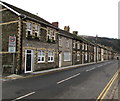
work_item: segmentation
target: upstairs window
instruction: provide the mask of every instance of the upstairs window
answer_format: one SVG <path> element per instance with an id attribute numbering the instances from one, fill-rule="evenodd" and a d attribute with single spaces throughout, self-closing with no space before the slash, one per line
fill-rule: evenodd
<path id="1" fill-rule="evenodd" d="M 85 50 L 87 50 L 87 43 L 85 46 Z"/>
<path id="2" fill-rule="evenodd" d="M 79 50 L 80 48 L 80 44 L 78 42 L 77 47 Z"/>
<path id="3" fill-rule="evenodd" d="M 50 30 L 51 32 L 51 38 L 53 42 L 55 39 L 55 31 L 54 30 Z"/>
<path id="4" fill-rule="evenodd" d="M 75 41 L 73 41 L 73 48 L 75 48 Z"/>
<path id="5" fill-rule="evenodd" d="M 47 40 L 49 41 L 51 38 L 50 34 L 50 30 L 48 30 L 47 35 Z"/>
<path id="6" fill-rule="evenodd" d="M 40 50 L 39 52 L 38 50 L 38 63 L 40 63 L 45 62 L 45 51 L 44 50 Z"/>
<path id="7" fill-rule="evenodd" d="M 66 39 L 66 47 L 69 47 L 69 41 L 70 40 Z"/>
<path id="8" fill-rule="evenodd" d="M 47 41 L 52 42 L 54 42 L 56 39 L 56 35 L 55 30 L 51 28 L 47 28 Z"/>
<path id="9" fill-rule="evenodd" d="M 28 22 L 27 26 L 28 36 L 32 35 L 32 23 Z"/>
<path id="10" fill-rule="evenodd" d="M 82 50 L 84 50 L 84 42 L 82 45 Z"/>
<path id="11" fill-rule="evenodd" d="M 48 62 L 54 62 L 54 51 L 48 51 Z"/>
<path id="12" fill-rule="evenodd" d="M 62 37 L 59 37 L 59 46 L 62 46 Z"/>
<path id="13" fill-rule="evenodd" d="M 39 26 L 37 25 L 35 25 L 35 37 L 38 37 L 39 35 Z"/>

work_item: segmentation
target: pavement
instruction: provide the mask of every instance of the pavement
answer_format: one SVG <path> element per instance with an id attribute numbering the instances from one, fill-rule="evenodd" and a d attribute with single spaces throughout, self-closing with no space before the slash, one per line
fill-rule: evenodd
<path id="1" fill-rule="evenodd" d="M 106 94 L 107 95 L 103 98 L 106 99 L 111 99 L 111 101 L 116 100 L 118 100 L 118 77 L 113 83 L 112 85 Z M 120 93 L 119 92 L 119 94 L 120 94 Z"/>
<path id="2" fill-rule="evenodd" d="M 0 76 L 0 80 L 5 81 L 19 79 L 31 77 L 40 75 L 44 75 L 49 73 L 56 72 L 64 70 L 67 70 L 79 67 L 87 66 L 88 65 L 96 64 L 96 62 L 90 62 L 92 63 L 81 64 L 69 66 L 63 67 L 52 69 L 40 71 L 30 73 L 18 75 L 16 74 L 4 74 Z M 103 61 L 98 61 L 97 64 L 104 62 L 105 62 L 109 61 L 107 60 Z"/>

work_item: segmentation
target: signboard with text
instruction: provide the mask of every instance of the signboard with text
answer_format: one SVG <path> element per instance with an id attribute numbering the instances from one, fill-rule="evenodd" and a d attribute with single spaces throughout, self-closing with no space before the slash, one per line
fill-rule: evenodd
<path id="1" fill-rule="evenodd" d="M 9 36 L 9 46 L 8 51 L 10 52 L 14 52 L 12 53 L 16 52 L 16 37 L 14 36 Z"/>

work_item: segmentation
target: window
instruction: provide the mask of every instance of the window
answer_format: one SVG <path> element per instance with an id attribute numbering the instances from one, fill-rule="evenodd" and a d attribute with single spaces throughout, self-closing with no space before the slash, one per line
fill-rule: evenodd
<path id="1" fill-rule="evenodd" d="M 82 50 L 84 50 L 84 42 L 82 45 Z"/>
<path id="2" fill-rule="evenodd" d="M 48 62 L 54 62 L 54 51 L 49 51 L 48 54 Z"/>
<path id="3" fill-rule="evenodd" d="M 87 50 L 87 43 L 85 46 L 85 50 Z"/>
<path id="4" fill-rule="evenodd" d="M 32 23 L 29 22 L 27 26 L 28 36 L 32 35 Z"/>
<path id="5" fill-rule="evenodd" d="M 38 63 L 45 62 L 45 51 L 44 50 L 40 50 L 39 52 L 38 50 Z"/>
<path id="6" fill-rule="evenodd" d="M 50 31 L 51 31 L 51 40 L 54 41 L 55 39 L 55 32 L 52 28 Z"/>
<path id="7" fill-rule="evenodd" d="M 75 40 L 73 43 L 73 48 L 75 48 Z"/>
<path id="8" fill-rule="evenodd" d="M 77 53 L 77 61 L 80 61 L 80 55 L 81 54 Z"/>
<path id="9" fill-rule="evenodd" d="M 94 47 L 94 53 L 96 53 L 96 47 Z"/>
<path id="10" fill-rule="evenodd" d="M 71 59 L 71 53 L 69 52 L 64 52 L 64 61 L 70 61 Z"/>
<path id="11" fill-rule="evenodd" d="M 70 40 L 66 39 L 66 47 L 69 47 L 69 41 Z"/>
<path id="12" fill-rule="evenodd" d="M 77 47 L 79 50 L 80 48 L 80 44 L 78 42 Z"/>
<path id="13" fill-rule="evenodd" d="M 87 53 L 85 53 L 85 59 L 87 62 Z"/>
<path id="14" fill-rule="evenodd" d="M 62 37 L 59 37 L 59 46 L 62 46 Z"/>
<path id="15" fill-rule="evenodd" d="M 50 30 L 48 30 L 47 36 L 48 42 L 51 38 L 50 33 Z"/>
<path id="16" fill-rule="evenodd" d="M 35 37 L 38 37 L 39 35 L 39 26 L 37 25 L 35 25 Z"/>
<path id="17" fill-rule="evenodd" d="M 47 41 L 48 41 L 52 42 L 56 40 L 56 34 L 54 29 L 48 27 L 47 30 Z"/>

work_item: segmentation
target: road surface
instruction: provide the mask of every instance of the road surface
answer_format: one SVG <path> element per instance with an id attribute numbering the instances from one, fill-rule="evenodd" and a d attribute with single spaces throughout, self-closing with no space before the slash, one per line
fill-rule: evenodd
<path id="1" fill-rule="evenodd" d="M 117 60 L 106 61 L 108 62 L 99 63 L 95 64 L 72 69 L 51 73 L 44 75 L 27 78 L 14 80 L 7 81 L 3 82 L 3 99 L 10 99 L 14 101 L 20 100 L 23 99 L 96 99 L 102 91 L 106 85 L 110 80 L 116 72 L 118 68 L 118 60 Z"/>

